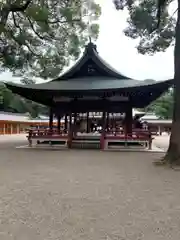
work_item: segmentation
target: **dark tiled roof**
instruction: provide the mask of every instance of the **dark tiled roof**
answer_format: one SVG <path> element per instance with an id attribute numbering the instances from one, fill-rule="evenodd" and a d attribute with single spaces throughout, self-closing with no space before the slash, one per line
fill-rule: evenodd
<path id="1" fill-rule="evenodd" d="M 82 79 L 80 78 L 75 79 L 67 81 L 64 80 L 60 81 L 51 81 L 46 83 L 36 84 L 24 85 L 20 84 L 16 84 L 10 83 L 12 84 L 6 83 L 6 85 L 10 88 L 16 87 L 18 88 L 29 89 L 44 90 L 73 91 L 77 91 L 98 90 L 118 89 L 127 88 L 133 88 L 144 87 L 167 84 L 167 85 L 171 86 L 172 83 L 171 80 L 163 81 L 159 81 L 152 83 L 151 83 L 144 81 L 135 80 L 129 79 L 130 80 L 125 79 L 123 80 L 108 78 L 86 77 L 82 82 Z"/>

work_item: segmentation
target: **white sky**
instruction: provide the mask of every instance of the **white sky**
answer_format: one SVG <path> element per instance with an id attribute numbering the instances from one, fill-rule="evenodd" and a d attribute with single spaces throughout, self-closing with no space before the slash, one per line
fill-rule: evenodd
<path id="1" fill-rule="evenodd" d="M 152 56 L 142 55 L 138 54 L 135 47 L 137 42 L 124 36 L 123 30 L 126 26 L 126 22 L 127 14 L 125 11 L 117 11 L 114 7 L 112 0 L 96 0 L 101 4 L 102 10 L 102 14 L 99 21 L 100 27 L 100 33 L 97 42 L 98 51 L 101 57 L 105 60 L 116 69 L 127 76 L 136 79 L 150 79 L 161 80 L 168 79 L 173 77 L 173 48 L 169 48 L 165 53 L 159 53 Z M 0 75 L 0 80 L 12 80 L 16 81 L 17 79 L 12 77 L 10 73 L 7 72 Z"/>

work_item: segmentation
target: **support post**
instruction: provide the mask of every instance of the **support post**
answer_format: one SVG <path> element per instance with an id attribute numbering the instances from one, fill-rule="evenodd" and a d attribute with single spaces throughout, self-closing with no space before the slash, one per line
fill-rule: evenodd
<path id="1" fill-rule="evenodd" d="M 87 127 L 87 133 L 89 133 L 89 112 L 87 112 L 87 117 L 86 121 Z"/>
<path id="2" fill-rule="evenodd" d="M 68 122 L 68 114 L 65 114 L 65 124 L 64 129 L 67 134 Z"/>
<path id="3" fill-rule="evenodd" d="M 58 115 L 58 120 L 57 118 L 58 122 L 57 124 L 58 132 L 60 135 L 61 123 L 61 117 L 62 116 Z"/>
<path id="4" fill-rule="evenodd" d="M 73 138 L 72 131 L 72 113 L 70 113 L 69 118 L 69 123 L 68 136 L 68 148 L 71 148 L 72 144 L 72 136 Z"/>
<path id="5" fill-rule="evenodd" d="M 100 147 L 103 151 L 105 147 L 105 138 L 106 124 L 106 111 L 103 111 L 102 122 L 102 130 L 100 142 Z"/>
<path id="6" fill-rule="evenodd" d="M 50 107 L 49 120 L 49 128 L 51 133 L 52 133 L 53 127 L 53 111 L 52 107 Z"/>
<path id="7" fill-rule="evenodd" d="M 11 122 L 10 127 L 10 134 L 13 134 L 13 126 Z"/>
<path id="8" fill-rule="evenodd" d="M 132 124 L 133 120 L 132 111 L 132 107 L 129 103 L 129 106 L 128 104 L 126 110 L 125 114 L 126 112 L 125 121 L 125 131 L 126 135 L 132 135 Z"/>
<path id="9" fill-rule="evenodd" d="M 74 118 L 73 131 L 73 135 L 76 135 L 77 129 L 77 112 L 74 113 Z"/>
<path id="10" fill-rule="evenodd" d="M 159 124 L 158 129 L 158 135 L 162 136 L 160 135 L 162 135 L 161 126 Z"/>
<path id="11" fill-rule="evenodd" d="M 3 133 L 5 136 L 6 132 L 6 124 L 4 124 L 3 127 Z"/>
<path id="12" fill-rule="evenodd" d="M 109 112 L 107 112 L 106 125 L 106 129 L 108 133 L 109 127 L 109 121 L 110 123 L 109 118 Z"/>
<path id="13" fill-rule="evenodd" d="M 17 134 L 20 134 L 20 124 L 17 124 Z"/>

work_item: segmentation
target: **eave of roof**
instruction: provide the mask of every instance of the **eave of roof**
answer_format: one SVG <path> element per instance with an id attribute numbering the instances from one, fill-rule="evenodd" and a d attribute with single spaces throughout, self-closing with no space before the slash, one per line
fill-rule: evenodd
<path id="1" fill-rule="evenodd" d="M 11 83 L 5 83 L 8 88 L 12 90 L 12 91 L 16 89 L 27 90 L 49 91 L 69 92 L 90 91 L 102 91 L 124 89 L 124 90 L 133 89 L 143 88 L 146 87 L 146 88 L 157 87 L 165 86 L 169 87 L 173 85 L 173 80 L 159 81 L 153 83 L 149 83 L 145 81 L 133 80 L 132 79 L 126 80 L 127 79 L 122 80 L 109 78 L 105 78 L 103 79 L 99 78 L 99 82 L 96 76 L 96 78 L 90 77 L 92 78 L 85 78 L 83 82 L 82 79 L 75 79 L 67 81 L 51 81 L 46 83 L 36 84 L 31 84 L 27 85 Z"/>
<path id="2" fill-rule="evenodd" d="M 156 119 L 158 120 L 153 119 L 155 120 L 151 119 L 149 120 L 145 120 L 150 124 L 172 124 L 172 120 L 170 119 L 163 119 L 165 120 L 161 119 Z"/>

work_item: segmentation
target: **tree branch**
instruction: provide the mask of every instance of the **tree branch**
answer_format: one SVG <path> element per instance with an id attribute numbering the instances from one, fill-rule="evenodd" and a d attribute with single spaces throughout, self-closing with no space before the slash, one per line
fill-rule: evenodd
<path id="1" fill-rule="evenodd" d="M 27 17 L 27 18 L 29 22 L 30 26 L 35 34 L 42 40 L 44 40 L 44 37 L 39 34 L 35 29 L 34 26 L 29 17 Z"/>
<path id="2" fill-rule="evenodd" d="M 0 32 L 0 35 L 3 31 L 3 29 L 5 26 L 10 12 L 14 13 L 17 12 L 23 12 L 27 9 L 31 2 L 31 0 L 27 0 L 25 4 L 20 6 L 19 6 L 15 4 L 13 4 L 9 6 L 6 4 L 0 11 L 0 25 L 2 29 Z"/>
<path id="3" fill-rule="evenodd" d="M 13 21 L 16 28 L 20 28 L 20 27 L 17 23 L 16 21 L 15 14 L 16 13 L 12 12 Z"/>
<path id="4" fill-rule="evenodd" d="M 12 12 L 23 12 L 27 9 L 31 2 L 31 0 L 27 0 L 25 4 L 20 6 L 16 5 L 18 4 L 13 4 L 9 7 L 9 11 Z"/>
<path id="5" fill-rule="evenodd" d="M 21 46 L 26 46 L 28 48 L 29 52 L 31 52 L 34 56 L 38 57 L 42 56 L 33 51 L 27 42 L 22 43 L 22 42 L 17 39 L 14 35 L 12 30 L 9 30 L 8 32 L 13 40 L 20 46 L 23 47 Z"/>

